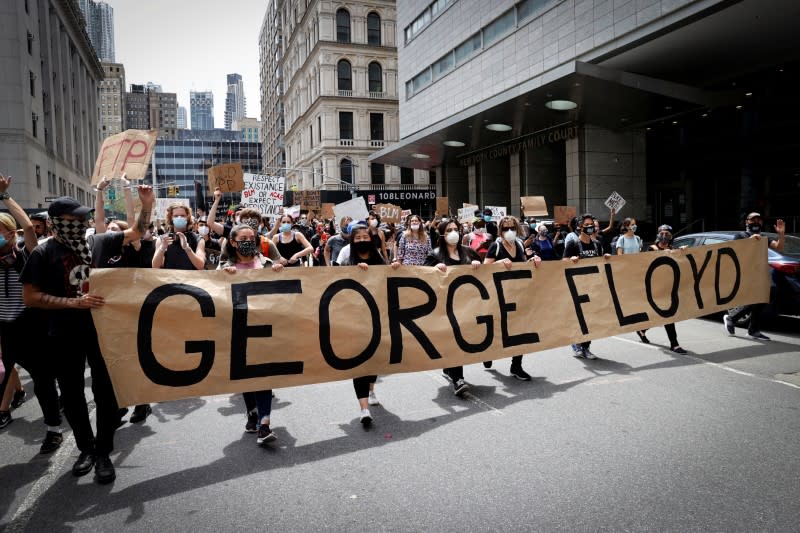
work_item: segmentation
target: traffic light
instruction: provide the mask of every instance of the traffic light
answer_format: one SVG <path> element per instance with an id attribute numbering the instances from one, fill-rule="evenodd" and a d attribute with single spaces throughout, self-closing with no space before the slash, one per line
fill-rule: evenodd
<path id="1" fill-rule="evenodd" d="M 175 187 L 173 186 L 168 186 L 167 191 L 167 196 L 170 197 L 175 197 Z"/>
<path id="2" fill-rule="evenodd" d="M 174 186 L 174 197 L 178 197 L 180 194 L 180 190 L 179 186 Z"/>

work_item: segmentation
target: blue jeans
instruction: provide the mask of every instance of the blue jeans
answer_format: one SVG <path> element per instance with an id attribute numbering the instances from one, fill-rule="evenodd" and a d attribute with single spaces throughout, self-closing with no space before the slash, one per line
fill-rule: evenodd
<path id="1" fill-rule="evenodd" d="M 272 390 L 267 390 L 261 391 L 254 392 L 259 420 L 259 426 L 261 425 L 261 421 L 265 418 L 269 418 L 271 413 L 272 395 Z"/>

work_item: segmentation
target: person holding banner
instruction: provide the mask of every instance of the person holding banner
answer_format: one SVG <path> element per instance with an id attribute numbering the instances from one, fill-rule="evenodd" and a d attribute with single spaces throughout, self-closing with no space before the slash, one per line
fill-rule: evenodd
<path id="1" fill-rule="evenodd" d="M 239 270 L 265 268 L 267 264 L 271 262 L 273 271 L 279 272 L 283 270 L 283 265 L 279 262 L 273 262 L 260 254 L 259 236 L 249 224 L 241 224 L 232 228 L 226 246 L 228 260 L 220 264 L 219 268 L 231 274 L 235 274 Z M 251 393 L 255 402 L 258 419 L 256 444 L 261 445 L 274 441 L 278 438 L 270 428 L 270 421 L 272 401 L 272 390 L 263 390 Z"/>
<path id="2" fill-rule="evenodd" d="M 405 265 L 422 265 L 426 264 L 426 259 L 431 251 L 431 241 L 427 233 L 424 231 L 421 219 L 419 216 L 412 214 L 407 217 L 405 225 L 406 230 L 401 233 L 397 246 L 397 255 L 392 264 L 397 263 Z"/>
<path id="3" fill-rule="evenodd" d="M 62 393 L 65 414 L 72 429 L 80 454 L 72 469 L 73 475 L 82 476 L 95 469 L 96 481 L 103 484 L 112 482 L 117 476 L 109 455 L 113 450 L 114 433 L 119 423 L 118 406 L 109 375 L 99 347 L 97 334 L 91 313 L 92 309 L 101 308 L 105 302 L 102 297 L 89 292 L 88 280 L 92 259 L 91 250 L 84 237 L 90 208 L 84 207 L 72 197 L 60 197 L 51 203 L 48 210 L 55 236 L 34 250 L 21 276 L 24 302 L 29 307 L 36 307 L 47 311 L 50 344 L 59 350 L 57 374 Z M 123 246 L 143 236 L 155 201 L 151 187 L 139 186 L 139 195 L 142 207 L 134 227 L 122 232 Z M 87 360 L 91 370 L 93 392 L 97 415 L 97 435 L 93 433 L 84 391 L 84 374 Z M 95 240 L 100 241 L 117 238 L 108 233 L 96 235 Z"/>
<path id="4" fill-rule="evenodd" d="M 375 246 L 380 252 L 385 262 L 389 262 L 389 259 L 386 247 L 385 237 L 384 232 L 379 229 L 380 221 L 380 216 L 374 211 L 370 211 L 368 215 L 367 222 L 370 236 Z"/>
<path id="5" fill-rule="evenodd" d="M 440 223 L 438 231 L 440 237 L 436 248 L 431 251 L 426 258 L 425 265 L 434 266 L 442 272 L 446 272 L 448 266 L 463 265 L 471 265 L 473 269 L 479 268 L 481 264 L 480 256 L 469 247 L 461 244 L 463 236 L 459 230 L 459 224 L 454 221 Z M 455 395 L 460 396 L 469 390 L 469 385 L 464 381 L 463 366 L 444 368 L 443 373 L 446 378 L 452 381 Z"/>
<path id="6" fill-rule="evenodd" d="M 539 223 L 531 236 L 527 249 L 528 255 L 533 257 L 538 256 L 544 261 L 557 260 L 559 259 L 555 251 L 554 245 L 548 234 L 548 227 L 543 223 Z"/>
<path id="7" fill-rule="evenodd" d="M 156 249 L 152 263 L 152 268 L 162 268 L 184 270 L 203 270 L 205 266 L 205 241 L 198 238 L 190 229 L 193 225 L 191 208 L 179 203 L 172 203 L 166 208 L 166 226 L 167 232 L 157 240 Z"/>
<path id="8" fill-rule="evenodd" d="M 509 270 L 514 262 L 527 262 L 524 249 L 517 237 L 522 231 L 519 222 L 514 216 L 505 216 L 498 222 L 498 230 L 502 239 L 491 244 L 484 260 L 484 264 L 492 264 L 498 261 L 502 262 Z M 531 381 L 531 376 L 522 369 L 522 355 L 513 356 L 510 371 L 511 375 L 522 381 Z M 541 263 L 541 257 L 535 256 L 530 260 L 537 266 Z M 492 368 L 492 361 L 484 361 L 484 368 Z"/>
<path id="9" fill-rule="evenodd" d="M 293 230 L 293 219 L 290 215 L 286 214 L 279 219 L 279 233 L 272 238 L 274 244 L 281 257 L 286 258 L 288 267 L 297 267 L 302 265 L 301 259 L 313 253 L 313 248 L 304 235 L 300 232 Z"/>
<path id="10" fill-rule="evenodd" d="M 338 265 L 337 259 L 338 261 L 339 254 L 344 247 L 348 245 L 349 241 L 348 225 L 352 222 L 352 218 L 348 216 L 340 218 L 340 232 L 330 237 L 327 241 L 324 248 L 324 257 L 326 265 L 333 266 Z"/>

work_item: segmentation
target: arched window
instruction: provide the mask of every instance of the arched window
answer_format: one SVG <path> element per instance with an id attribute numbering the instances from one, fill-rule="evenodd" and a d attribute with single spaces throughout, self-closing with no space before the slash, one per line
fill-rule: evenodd
<path id="1" fill-rule="evenodd" d="M 340 177 L 341 181 L 352 184 L 353 182 L 353 168 L 352 161 L 346 158 L 341 160 L 340 165 Z"/>
<path id="2" fill-rule="evenodd" d="M 368 67 L 368 84 L 370 92 L 383 92 L 382 83 L 382 69 L 379 63 L 375 62 L 371 62 Z"/>
<path id="3" fill-rule="evenodd" d="M 348 11 L 344 9 L 339 9 L 336 13 L 336 20 L 337 42 L 348 43 L 351 41 L 350 34 L 350 15 Z"/>
<path id="4" fill-rule="evenodd" d="M 367 31 L 368 45 L 381 46 L 381 20 L 379 14 L 372 12 L 367 15 Z"/>
<path id="5" fill-rule="evenodd" d="M 338 90 L 342 91 L 343 90 L 352 91 L 352 72 L 350 63 L 346 60 L 342 59 L 337 63 L 337 72 Z"/>

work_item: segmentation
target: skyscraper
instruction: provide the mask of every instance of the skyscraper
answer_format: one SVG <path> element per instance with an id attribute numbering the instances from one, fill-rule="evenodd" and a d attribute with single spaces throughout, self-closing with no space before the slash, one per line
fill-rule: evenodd
<path id="1" fill-rule="evenodd" d="M 209 130 L 214 128 L 213 99 L 213 93 L 210 91 L 190 91 L 191 129 Z"/>
<path id="2" fill-rule="evenodd" d="M 178 109 L 176 93 L 167 93 L 141 85 L 131 84 L 131 92 L 126 93 L 125 103 L 127 127 L 131 129 L 159 129 L 159 138 L 168 139 L 176 139 Z M 159 85 L 147 84 L 151 87 L 160 87 Z"/>
<path id="3" fill-rule="evenodd" d="M 125 118 L 126 114 L 125 97 L 126 92 L 125 71 L 123 64 L 103 62 L 102 65 L 104 73 L 104 78 L 98 85 L 99 122 L 101 127 L 101 135 L 103 139 L 110 136 L 120 133 L 125 130 Z"/>
<path id="4" fill-rule="evenodd" d="M 226 130 L 230 130 L 234 122 L 245 117 L 246 113 L 246 103 L 244 94 L 242 78 L 240 74 L 227 74 L 227 84 L 226 105 L 224 119 L 224 126 Z"/>
<path id="5" fill-rule="evenodd" d="M 183 106 L 179 106 L 177 113 L 177 129 L 187 129 L 187 109 Z"/>
<path id="6" fill-rule="evenodd" d="M 104 2 L 96 2 L 93 0 L 79 0 L 80 7 L 86 21 L 86 31 L 95 50 L 101 62 L 115 63 L 114 27 L 113 14 L 113 8 Z"/>

